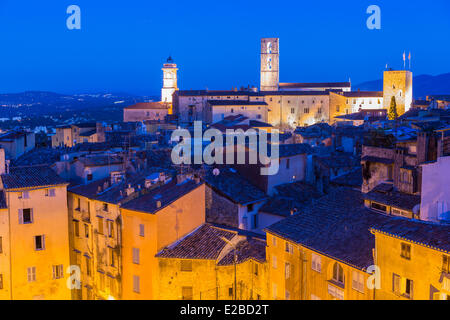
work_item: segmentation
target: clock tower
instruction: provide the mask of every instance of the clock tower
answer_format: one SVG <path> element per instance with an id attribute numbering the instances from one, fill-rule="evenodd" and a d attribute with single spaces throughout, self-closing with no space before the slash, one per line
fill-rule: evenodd
<path id="1" fill-rule="evenodd" d="M 261 41 L 261 68 L 260 91 L 278 91 L 279 77 L 279 38 L 262 38 Z"/>

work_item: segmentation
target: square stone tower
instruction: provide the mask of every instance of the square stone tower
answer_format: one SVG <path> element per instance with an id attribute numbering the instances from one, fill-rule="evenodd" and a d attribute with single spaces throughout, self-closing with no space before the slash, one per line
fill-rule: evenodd
<path id="1" fill-rule="evenodd" d="M 388 110 L 390 106 L 391 102 L 392 96 L 394 96 L 396 101 L 397 109 L 398 116 L 402 115 L 410 109 L 412 104 L 413 92 L 413 76 L 411 71 L 405 70 L 396 71 L 394 70 L 384 71 L 383 99 L 384 108 Z"/>
<path id="2" fill-rule="evenodd" d="M 175 91 L 178 90 L 177 83 L 177 66 L 171 57 L 169 57 L 164 65 L 162 69 L 163 73 L 163 85 L 161 93 L 161 102 L 165 103 L 172 104 L 172 96 Z"/>
<path id="3" fill-rule="evenodd" d="M 260 91 L 277 91 L 279 82 L 279 38 L 262 38 L 261 41 L 261 68 Z"/>

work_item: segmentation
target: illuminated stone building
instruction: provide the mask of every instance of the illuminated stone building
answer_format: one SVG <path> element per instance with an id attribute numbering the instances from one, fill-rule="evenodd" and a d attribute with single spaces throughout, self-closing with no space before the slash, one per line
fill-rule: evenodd
<path id="1" fill-rule="evenodd" d="M 269 299 L 268 292 L 268 278 L 267 265 L 265 261 L 265 242 L 261 236 L 225 227 L 208 224 L 204 224 L 183 238 L 165 248 L 157 254 L 159 266 L 159 299 L 190 300 L 254 300 Z"/>
<path id="2" fill-rule="evenodd" d="M 50 300 L 71 299 L 71 293 L 68 286 L 69 246 L 67 199 L 67 183 L 48 167 L 42 166 L 5 168 L 5 162 L 0 159 L 0 223 L 0 300 L 39 300 L 46 299 Z"/>
<path id="3" fill-rule="evenodd" d="M 383 91 L 383 100 L 384 108 L 389 110 L 392 98 L 393 96 L 396 102 L 397 108 L 397 113 L 399 116 L 402 115 L 410 109 L 412 105 L 413 89 L 413 76 L 411 71 L 403 70 L 389 70 L 384 72 Z"/>
<path id="4" fill-rule="evenodd" d="M 450 225 L 408 220 L 397 218 L 381 226 L 375 226 L 370 230 L 375 236 L 376 248 L 374 254 L 375 263 L 380 269 L 380 289 L 376 291 L 375 299 L 390 300 L 450 300 L 450 241 L 449 237 L 450 231 Z"/>
<path id="5" fill-rule="evenodd" d="M 73 290 L 73 299 L 155 299 L 157 292 L 156 282 L 157 272 L 155 254 L 165 246 L 177 240 L 203 223 L 205 218 L 204 201 L 205 192 L 204 185 L 199 180 L 185 179 L 174 179 L 163 171 L 154 168 L 146 171 L 140 171 L 134 174 L 126 174 L 118 172 L 112 172 L 110 177 L 73 187 L 69 191 L 69 204 L 71 251 L 72 264 L 81 266 L 81 290 Z"/>
<path id="6" fill-rule="evenodd" d="M 56 128 L 56 133 L 52 137 L 52 147 L 72 147 L 80 143 L 88 143 L 105 142 L 105 135 L 104 128 L 101 123 L 79 123 L 81 124 L 76 124 L 60 126 Z"/>

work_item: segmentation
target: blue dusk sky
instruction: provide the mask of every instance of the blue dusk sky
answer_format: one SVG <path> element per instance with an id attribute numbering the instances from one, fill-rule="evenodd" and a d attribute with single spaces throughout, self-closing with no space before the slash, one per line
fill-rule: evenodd
<path id="1" fill-rule="evenodd" d="M 287 1 L 249 1 L 176 1 L 131 0 L 125 1 L 88 0 L 0 0 L 0 93 L 40 90 L 70 93 L 108 91 L 153 95 L 159 95 L 162 78 L 161 65 L 171 54 L 179 68 L 179 88 L 184 89 L 223 89 L 251 85 L 259 86 L 259 67 L 260 37 L 280 37 L 280 82 L 306 82 L 347 81 L 350 77 L 353 84 L 381 78 L 386 64 L 394 68 L 403 68 L 402 53 L 412 51 L 412 67 L 414 75 L 450 73 L 450 0 L 419 1 L 415 0 Z M 70 30 L 66 27 L 67 7 L 74 4 L 81 8 L 81 30 Z M 374 4 L 381 8 L 381 30 L 370 30 L 366 27 L 367 7 Z"/>

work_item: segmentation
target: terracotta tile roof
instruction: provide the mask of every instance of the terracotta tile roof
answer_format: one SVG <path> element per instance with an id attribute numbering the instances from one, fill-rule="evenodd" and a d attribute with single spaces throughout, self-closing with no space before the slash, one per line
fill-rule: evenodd
<path id="1" fill-rule="evenodd" d="M 162 102 L 148 102 L 144 103 L 137 103 L 137 104 L 126 107 L 124 109 L 128 110 L 133 109 L 144 109 L 142 110 L 150 109 L 148 110 L 155 109 L 168 109 L 168 104 L 166 104 Z"/>
<path id="2" fill-rule="evenodd" d="M 238 100 L 209 100 L 207 101 L 210 105 L 215 106 L 215 105 L 224 106 L 233 105 L 244 106 L 265 106 L 269 105 L 266 102 L 262 101 L 258 101 Z"/>
<path id="3" fill-rule="evenodd" d="M 373 156 L 365 156 L 361 158 L 361 161 L 373 162 L 387 164 L 393 164 L 394 162 L 394 160 L 392 159 L 377 157 Z"/>
<path id="4" fill-rule="evenodd" d="M 335 179 L 331 180 L 331 184 L 337 185 L 340 186 L 344 186 L 360 188 L 361 187 L 363 182 L 362 173 L 362 169 L 360 166 L 359 168 L 335 178 Z"/>
<path id="5" fill-rule="evenodd" d="M 279 83 L 279 87 L 282 88 L 330 88 L 347 87 L 345 88 L 351 87 L 351 83 L 349 82 L 328 82 L 323 83 Z"/>
<path id="6" fill-rule="evenodd" d="M 373 226 L 372 230 L 393 236 L 397 238 L 404 239 L 409 241 L 427 246 L 450 253 L 450 224 L 440 224 L 402 218 L 393 218 L 387 223 L 377 226 Z"/>
<path id="7" fill-rule="evenodd" d="M 3 190 L 0 190 L 0 209 L 4 209 L 8 207 L 7 206 L 5 194 Z"/>
<path id="8" fill-rule="evenodd" d="M 67 184 L 67 182 L 57 175 L 50 167 L 46 166 L 29 166 L 25 167 L 14 167 L 10 168 L 10 172 L 2 175 L 1 176 L 2 181 L 5 189 L 17 189 L 24 188 L 41 187 Z"/>
<path id="9" fill-rule="evenodd" d="M 230 240 L 242 233 L 231 228 L 223 227 L 205 223 L 178 241 L 165 248 L 156 255 L 156 257 L 163 258 L 188 259 L 194 259 L 217 260 L 220 256 L 227 244 L 222 238 Z M 236 244 L 237 263 L 241 263 L 253 259 L 261 263 L 265 261 L 266 257 L 266 241 L 257 237 L 248 236 L 244 236 L 241 241 Z M 221 266 L 230 265 L 234 265 L 234 250 L 232 249 L 216 263 Z"/>
<path id="10" fill-rule="evenodd" d="M 216 176 L 212 174 L 212 171 L 207 172 L 205 178 L 206 184 L 219 194 L 226 197 L 233 202 L 243 205 L 265 200 L 267 198 L 266 194 L 237 172 L 229 168 L 225 167 L 220 170 L 220 174 Z"/>
<path id="11" fill-rule="evenodd" d="M 177 242 L 167 247 L 157 254 L 156 257 L 165 258 L 194 259 L 205 259 L 216 260 L 227 243 L 221 238 L 223 237 L 230 240 L 238 233 L 235 232 L 215 227 L 209 224 L 204 224 Z"/>
<path id="12" fill-rule="evenodd" d="M 267 231 L 321 253 L 360 269 L 364 269 L 373 264 L 372 250 L 375 245 L 374 235 L 368 230 L 375 225 L 381 225 L 390 221 L 392 217 L 374 212 L 364 207 L 363 199 L 361 192 L 348 188 L 333 188 L 329 194 L 319 199 L 296 215 L 284 219 L 266 228 Z"/>
<path id="13" fill-rule="evenodd" d="M 104 166 L 109 165 L 120 164 L 124 163 L 122 157 L 118 156 L 99 155 L 95 155 L 93 156 L 88 156 L 80 158 L 77 161 L 81 162 L 86 167 Z"/>
<path id="14" fill-rule="evenodd" d="M 374 98 L 378 97 L 382 98 L 383 96 L 383 91 L 353 91 L 349 92 L 343 92 L 343 96 L 348 97 L 370 97 Z"/>
<path id="15" fill-rule="evenodd" d="M 237 257 L 237 263 L 240 264 L 252 259 L 262 263 L 266 262 L 266 242 L 262 240 L 252 238 L 239 242 L 236 247 Z M 219 266 L 232 265 L 234 264 L 234 254 L 233 250 L 229 251 L 218 263 Z"/>
<path id="16" fill-rule="evenodd" d="M 202 182 L 198 183 L 193 180 L 188 179 L 178 185 L 176 179 L 175 179 L 170 182 L 158 188 L 152 190 L 148 193 L 141 196 L 122 205 L 122 208 L 152 214 L 156 213 L 175 201 L 194 190 L 201 186 Z M 156 206 L 158 201 L 161 203 L 160 207 Z"/>
<path id="17" fill-rule="evenodd" d="M 401 209 L 412 211 L 415 206 L 420 205 L 421 197 L 418 195 L 413 195 L 401 192 L 395 189 L 392 184 L 381 183 L 369 192 L 363 195 L 364 199 L 366 199 L 374 201 Z"/>

